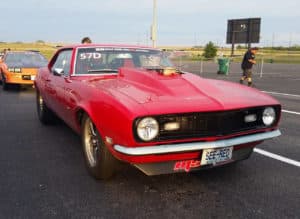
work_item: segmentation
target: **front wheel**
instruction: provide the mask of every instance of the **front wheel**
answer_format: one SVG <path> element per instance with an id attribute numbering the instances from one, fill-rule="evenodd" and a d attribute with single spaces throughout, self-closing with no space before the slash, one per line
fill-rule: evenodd
<path id="1" fill-rule="evenodd" d="M 86 115 L 82 119 L 82 133 L 81 135 L 82 139 L 82 143 L 86 164 L 88 170 L 91 175 L 97 179 L 107 179 L 111 177 L 114 173 L 116 168 L 117 161 L 110 152 L 105 145 L 97 129 L 91 119 Z"/>

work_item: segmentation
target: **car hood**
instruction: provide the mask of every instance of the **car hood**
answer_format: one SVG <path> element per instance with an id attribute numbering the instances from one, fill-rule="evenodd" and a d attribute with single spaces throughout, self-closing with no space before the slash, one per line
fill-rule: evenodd
<path id="1" fill-rule="evenodd" d="M 276 100 L 265 94 L 255 89 L 251 88 L 235 83 L 218 80 L 206 79 L 190 73 L 179 74 L 175 74 L 168 76 L 161 75 L 155 71 L 149 71 L 123 68 L 116 77 L 104 80 L 91 80 L 89 84 L 98 89 L 105 91 L 132 110 L 141 110 L 140 114 L 157 114 L 168 113 L 193 112 L 217 111 L 266 105 L 279 104 Z"/>

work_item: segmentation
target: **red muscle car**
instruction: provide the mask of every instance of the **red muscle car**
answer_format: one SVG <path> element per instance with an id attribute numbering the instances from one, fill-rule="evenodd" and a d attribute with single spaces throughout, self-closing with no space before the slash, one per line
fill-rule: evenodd
<path id="1" fill-rule="evenodd" d="M 281 105 L 273 98 L 255 89 L 238 84 L 219 80 L 206 79 L 190 73 L 180 71 L 174 68 L 163 51 L 147 47 L 115 45 L 86 44 L 70 46 L 59 49 L 50 61 L 48 66 L 40 69 L 35 80 L 38 117 L 43 124 L 51 123 L 55 114 L 81 136 L 83 149 L 88 170 L 96 179 L 104 179 L 110 177 L 115 171 L 116 164 L 119 160 L 134 165 L 148 175 L 193 171 L 205 168 L 214 167 L 245 159 L 250 156 L 255 146 L 263 141 L 280 135 L 278 124 L 281 113 Z"/>

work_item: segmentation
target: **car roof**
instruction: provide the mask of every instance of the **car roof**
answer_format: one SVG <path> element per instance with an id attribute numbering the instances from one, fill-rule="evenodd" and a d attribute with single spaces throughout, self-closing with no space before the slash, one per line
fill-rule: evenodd
<path id="1" fill-rule="evenodd" d="M 12 51 L 11 49 L 10 51 L 6 51 L 5 55 L 6 54 L 17 53 L 39 53 L 40 55 L 40 51 L 36 50 L 14 50 Z"/>
<path id="2" fill-rule="evenodd" d="M 80 48 L 86 48 L 101 47 L 118 48 L 128 48 L 139 49 L 143 49 L 160 50 L 155 48 L 147 46 L 130 45 L 124 44 L 73 44 L 75 45 L 70 45 L 61 47 L 60 49 L 75 48 L 75 49 Z"/>

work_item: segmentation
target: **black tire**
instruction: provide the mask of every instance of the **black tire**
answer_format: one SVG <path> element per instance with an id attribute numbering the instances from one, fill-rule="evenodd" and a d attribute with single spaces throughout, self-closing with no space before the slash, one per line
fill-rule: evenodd
<path id="1" fill-rule="evenodd" d="M 56 119 L 56 117 L 54 113 L 49 109 L 45 103 L 43 98 L 40 94 L 40 93 L 37 88 L 36 91 L 36 104 L 38 117 L 41 122 L 42 123 L 46 125 L 51 124 L 53 124 Z"/>
<path id="2" fill-rule="evenodd" d="M 86 166 L 89 172 L 94 178 L 99 179 L 107 179 L 111 177 L 115 173 L 117 164 L 117 160 L 110 152 L 105 145 L 99 133 L 91 119 L 86 115 L 84 115 L 82 120 L 81 131 L 82 129 L 81 136 L 83 149 L 85 160 Z"/>

